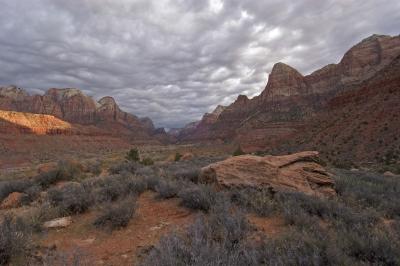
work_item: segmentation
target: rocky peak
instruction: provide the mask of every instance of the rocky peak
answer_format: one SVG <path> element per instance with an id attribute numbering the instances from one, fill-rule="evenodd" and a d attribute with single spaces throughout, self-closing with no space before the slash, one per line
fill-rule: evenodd
<path id="1" fill-rule="evenodd" d="M 388 39 L 392 37 L 388 35 L 373 34 L 372 35 L 368 37 L 363 39 L 359 44 L 365 43 L 378 40 L 381 39 Z"/>
<path id="2" fill-rule="evenodd" d="M 109 96 L 107 96 L 102 98 L 97 102 L 101 105 L 100 106 L 106 107 L 104 106 L 112 107 L 116 107 L 117 105 L 114 98 Z"/>
<path id="3" fill-rule="evenodd" d="M 86 97 L 79 89 L 73 88 L 50 88 L 45 94 L 46 97 L 46 95 L 52 97 L 54 100 L 59 101 L 65 100 L 73 97 L 78 95 L 81 96 Z"/>
<path id="4" fill-rule="evenodd" d="M 250 101 L 248 97 L 245 95 L 239 95 L 236 100 L 233 104 L 234 105 L 239 105 L 248 103 Z"/>
<path id="5" fill-rule="evenodd" d="M 377 35 L 375 34 L 363 40 L 354 46 L 347 52 L 345 54 L 339 64 L 341 68 L 341 82 L 346 85 L 359 83 L 373 76 L 378 71 L 382 69 L 393 61 L 393 59 L 400 55 L 400 36 L 394 36 L 394 37 L 382 35 Z"/>
<path id="6" fill-rule="evenodd" d="M 214 116 L 219 116 L 226 108 L 225 106 L 219 105 L 218 105 L 211 114 L 216 115 Z"/>
<path id="7" fill-rule="evenodd" d="M 150 118 L 146 117 L 142 118 L 140 118 L 140 121 L 144 127 L 145 128 L 150 132 L 154 131 L 155 129 L 155 127 L 152 120 Z"/>
<path id="8" fill-rule="evenodd" d="M 274 65 L 270 74 L 267 85 L 262 95 L 261 99 L 273 99 L 277 97 L 298 95 L 307 92 L 307 86 L 304 79 L 303 75 L 298 72 L 297 70 L 286 64 L 279 62 Z"/>
<path id="9" fill-rule="evenodd" d="M 28 94 L 24 89 L 18 88 L 18 87 L 14 85 L 9 85 L 11 86 L 0 87 L 0 97 L 6 97 L 10 98 L 14 100 L 19 100 L 23 98 L 24 97 L 28 96 Z"/>

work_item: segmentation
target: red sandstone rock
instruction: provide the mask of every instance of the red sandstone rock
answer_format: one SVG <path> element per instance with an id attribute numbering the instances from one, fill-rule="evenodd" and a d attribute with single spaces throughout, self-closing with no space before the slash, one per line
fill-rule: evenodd
<path id="1" fill-rule="evenodd" d="M 248 187 L 259 188 L 263 187 L 272 189 L 274 191 L 293 191 L 302 192 L 308 195 L 327 197 L 336 195 L 334 188 L 334 181 L 325 170 L 318 162 L 318 152 L 304 152 L 283 156 L 269 156 L 263 157 L 247 155 L 232 157 L 224 161 L 218 162 L 205 167 L 201 171 L 200 182 L 214 184 L 218 187 L 223 188 L 244 188 Z"/>
<path id="2" fill-rule="evenodd" d="M 23 204 L 24 198 L 28 197 L 28 195 L 24 193 L 14 192 L 10 194 L 1 202 L 0 209 L 6 209 L 17 208 L 21 206 Z"/>

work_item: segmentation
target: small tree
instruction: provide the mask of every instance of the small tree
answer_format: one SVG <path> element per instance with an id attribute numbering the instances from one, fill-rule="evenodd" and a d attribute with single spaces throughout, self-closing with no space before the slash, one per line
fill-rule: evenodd
<path id="1" fill-rule="evenodd" d="M 175 161 L 180 161 L 180 160 L 182 156 L 181 154 L 177 152 L 175 155 Z"/>
<path id="2" fill-rule="evenodd" d="M 233 156 L 245 155 L 243 154 L 245 154 L 239 145 L 238 148 L 234 151 Z"/>
<path id="3" fill-rule="evenodd" d="M 140 157 L 139 152 L 137 148 L 132 148 L 132 150 L 131 148 L 127 154 L 126 154 L 125 158 L 129 161 L 136 161 L 134 162 L 140 161 Z"/>

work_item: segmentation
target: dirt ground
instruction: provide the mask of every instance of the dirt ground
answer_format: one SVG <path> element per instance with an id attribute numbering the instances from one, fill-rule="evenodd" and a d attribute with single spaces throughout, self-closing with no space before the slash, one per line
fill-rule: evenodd
<path id="1" fill-rule="evenodd" d="M 42 237 L 39 242 L 42 247 L 52 248 L 67 254 L 72 254 L 79 251 L 85 261 L 89 261 L 91 265 L 137 265 L 141 259 L 162 237 L 174 230 L 181 231 L 186 229 L 194 220 L 196 216 L 201 214 L 180 206 L 178 198 L 163 200 L 155 199 L 156 192 L 145 192 L 139 198 L 137 202 L 137 210 L 135 215 L 126 228 L 110 232 L 95 228 L 92 224 L 97 214 L 93 211 L 85 214 L 74 216 L 72 225 L 64 229 L 52 230 Z M 284 224 L 282 219 L 278 217 L 266 218 L 259 217 L 255 215 L 249 215 L 248 218 L 250 222 L 255 228 L 253 236 L 256 240 L 263 234 L 273 237 L 279 234 L 284 228 Z"/>
<path id="2" fill-rule="evenodd" d="M 173 230 L 181 230 L 191 223 L 196 213 L 179 206 L 179 199 L 159 200 L 155 198 L 156 193 L 150 192 L 145 192 L 139 198 L 137 202 L 137 210 L 134 217 L 126 228 L 110 232 L 97 229 L 92 225 L 96 214 L 93 212 L 73 217 L 74 223 L 67 228 L 59 230 L 50 231 L 41 241 L 42 245 L 48 247 L 56 246 L 56 249 L 67 253 L 72 252 L 78 247 L 80 251 L 90 261 L 97 265 L 135 265 L 141 254 L 157 243 L 162 236 Z"/>

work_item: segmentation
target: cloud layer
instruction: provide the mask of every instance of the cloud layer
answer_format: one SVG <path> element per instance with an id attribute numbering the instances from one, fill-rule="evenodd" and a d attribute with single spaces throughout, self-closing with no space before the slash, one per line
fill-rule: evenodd
<path id="1" fill-rule="evenodd" d="M 160 127 L 179 127 L 188 122 L 199 119 L 204 112 L 211 111 L 217 104 L 229 104 L 241 93 L 251 97 L 260 93 L 266 83 L 268 74 L 275 62 L 282 61 L 306 74 L 326 64 L 339 61 L 344 52 L 360 40 L 374 33 L 399 35 L 400 11 L 400 0 L 374 0 L 335 0 L 324 1 L 306 0 L 300 1 L 278 0 L 261 1 L 255 0 L 159 0 L 155 1 L 143 0 L 2 0 L 0 6 L 0 84 L 13 84 L 36 91 L 54 87 L 77 87 L 96 99 L 108 95 L 113 96 L 124 110 L 140 116 L 149 116 Z"/>

